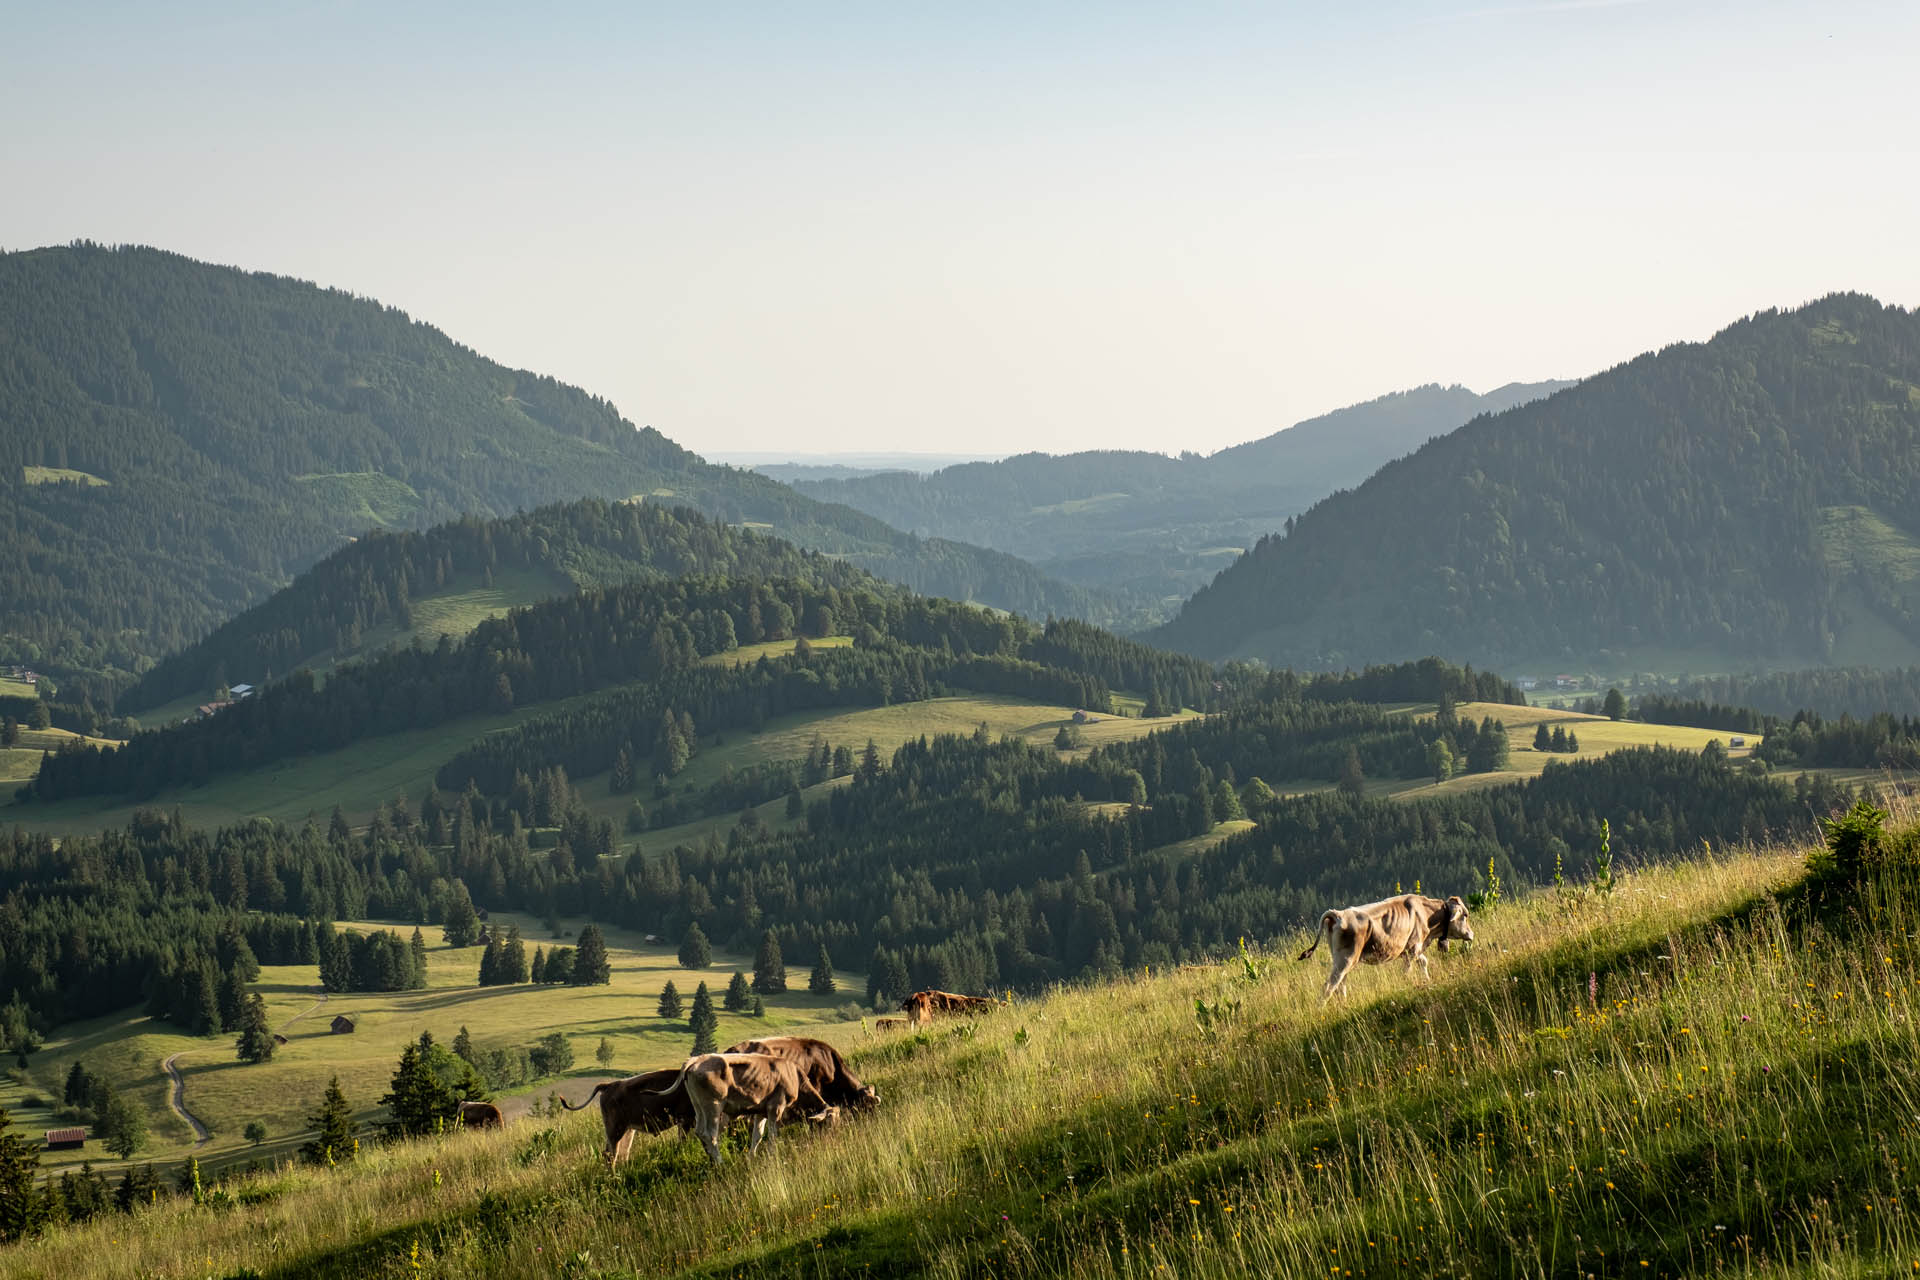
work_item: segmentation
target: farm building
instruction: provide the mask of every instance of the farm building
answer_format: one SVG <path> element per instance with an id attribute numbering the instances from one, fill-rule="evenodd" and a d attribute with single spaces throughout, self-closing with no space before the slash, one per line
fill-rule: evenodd
<path id="1" fill-rule="evenodd" d="M 243 699 L 251 695 L 254 691 L 254 686 L 242 683 L 229 686 L 230 699 L 235 701 Z"/>
<path id="2" fill-rule="evenodd" d="M 80 1126 L 45 1131 L 46 1150 L 70 1150 L 83 1148 L 86 1137 L 86 1130 Z"/>
<path id="3" fill-rule="evenodd" d="M 334 1016 L 331 1022 L 330 1027 L 333 1034 L 345 1034 L 354 1032 L 355 1028 L 354 1019 L 344 1014 Z"/>

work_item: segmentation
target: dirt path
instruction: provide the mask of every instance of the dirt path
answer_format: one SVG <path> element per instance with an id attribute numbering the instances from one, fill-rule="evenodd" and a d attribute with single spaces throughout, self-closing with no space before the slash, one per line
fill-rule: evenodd
<path id="1" fill-rule="evenodd" d="M 280 1029 L 280 1033 L 284 1034 L 287 1028 L 316 1011 L 328 1001 L 328 994 L 323 992 L 318 997 L 314 1004 L 286 1021 Z"/>
<path id="2" fill-rule="evenodd" d="M 211 1140 L 211 1134 L 201 1122 L 184 1107 L 184 1082 L 176 1066 L 177 1061 L 184 1053 L 175 1053 L 165 1058 L 162 1064 L 172 1083 L 168 1101 L 173 1112 L 189 1125 L 195 1136 L 195 1148 L 202 1147 Z"/>

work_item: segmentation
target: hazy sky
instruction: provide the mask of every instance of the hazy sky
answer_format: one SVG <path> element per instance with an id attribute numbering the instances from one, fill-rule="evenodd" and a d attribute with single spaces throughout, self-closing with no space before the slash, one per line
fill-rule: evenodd
<path id="1" fill-rule="evenodd" d="M 0 0 L 0 246 L 14 249 L 81 239 L 144 243 L 347 288 L 403 308 L 487 355 L 584 385 L 696 450 L 1217 448 L 1398 387 L 1582 375 L 1668 341 L 1705 337 L 1740 314 L 1848 288 L 1920 305 L 1920 172 L 1913 93 L 1920 4 L 1584 0 L 1437 3 L 809 5 L 47 4 Z"/>

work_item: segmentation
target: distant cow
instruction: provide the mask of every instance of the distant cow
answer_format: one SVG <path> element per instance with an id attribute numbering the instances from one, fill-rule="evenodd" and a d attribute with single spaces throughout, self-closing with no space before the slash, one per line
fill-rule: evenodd
<path id="1" fill-rule="evenodd" d="M 656 1092 L 663 1086 L 671 1086 L 680 1077 L 679 1069 L 668 1068 L 647 1072 L 620 1080 L 601 1082 L 578 1106 L 561 1099 L 564 1109 L 581 1110 L 599 1096 L 606 1138 L 605 1159 L 614 1166 L 629 1153 L 633 1132 L 660 1133 L 677 1126 L 691 1133 L 695 1128 L 695 1116 L 686 1094 L 676 1089 L 663 1094 Z"/>
<path id="2" fill-rule="evenodd" d="M 913 1024 L 923 1024 L 930 1021 L 935 1014 L 974 1014 L 998 1007 L 999 1002 L 991 999 L 932 990 L 915 992 L 903 1001 L 901 1007 Z"/>
<path id="3" fill-rule="evenodd" d="M 773 1141 L 783 1120 L 795 1109 L 826 1111 L 826 1104 L 803 1076 L 793 1059 L 763 1054 L 708 1054 L 690 1057 L 671 1084 L 656 1092 L 656 1096 L 682 1095 L 692 1107 L 696 1129 L 714 1165 L 722 1163 L 718 1139 L 734 1118 L 748 1118 L 753 1128 L 749 1151 L 757 1151 L 762 1141 Z"/>
<path id="4" fill-rule="evenodd" d="M 503 1116 L 498 1106 L 489 1102 L 463 1101 L 458 1104 L 457 1118 L 463 1127 L 482 1128 L 500 1128 L 504 1122 Z"/>
<path id="5" fill-rule="evenodd" d="M 869 1110 L 878 1105 L 879 1097 L 876 1090 L 860 1081 L 835 1046 L 818 1039 L 795 1036 L 779 1036 L 752 1039 L 727 1047 L 723 1053 L 764 1054 L 793 1061 L 807 1083 L 829 1109 Z"/>
<path id="6" fill-rule="evenodd" d="M 1358 962 L 1378 964 L 1404 957 L 1408 974 L 1417 960 L 1425 977 L 1431 976 L 1424 948 L 1434 942 L 1444 950 L 1449 940 L 1472 941 L 1473 935 L 1465 904 L 1457 895 L 1442 900 L 1411 893 L 1370 904 L 1325 911 L 1313 944 L 1298 956 L 1307 960 L 1325 937 L 1331 953 L 1331 969 L 1322 1000 L 1343 989 L 1345 980 Z"/>
<path id="7" fill-rule="evenodd" d="M 909 1025 L 906 1019 L 899 1017 L 877 1017 L 872 1024 L 874 1032 L 888 1032 L 902 1030 Z"/>

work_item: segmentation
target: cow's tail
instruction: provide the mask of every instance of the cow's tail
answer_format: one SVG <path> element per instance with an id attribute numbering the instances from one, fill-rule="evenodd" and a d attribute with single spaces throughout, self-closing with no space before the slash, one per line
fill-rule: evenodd
<path id="1" fill-rule="evenodd" d="M 663 1096 L 671 1093 L 680 1088 L 690 1068 L 697 1059 L 690 1057 L 683 1066 L 673 1082 L 663 1089 L 648 1091 L 657 1096 Z"/>
<path id="2" fill-rule="evenodd" d="M 1319 929 L 1316 931 L 1312 945 L 1300 954 L 1297 959 L 1303 961 L 1309 958 L 1318 947 L 1323 937 L 1329 940 L 1331 946 L 1332 931 L 1338 924 L 1338 912 L 1329 909 L 1321 918 Z"/>
<path id="3" fill-rule="evenodd" d="M 561 1102 L 564 1109 L 577 1111 L 584 1109 L 612 1082 L 603 1081 L 595 1087 L 580 1104 L 576 1105 L 567 1102 L 563 1097 Z"/>

